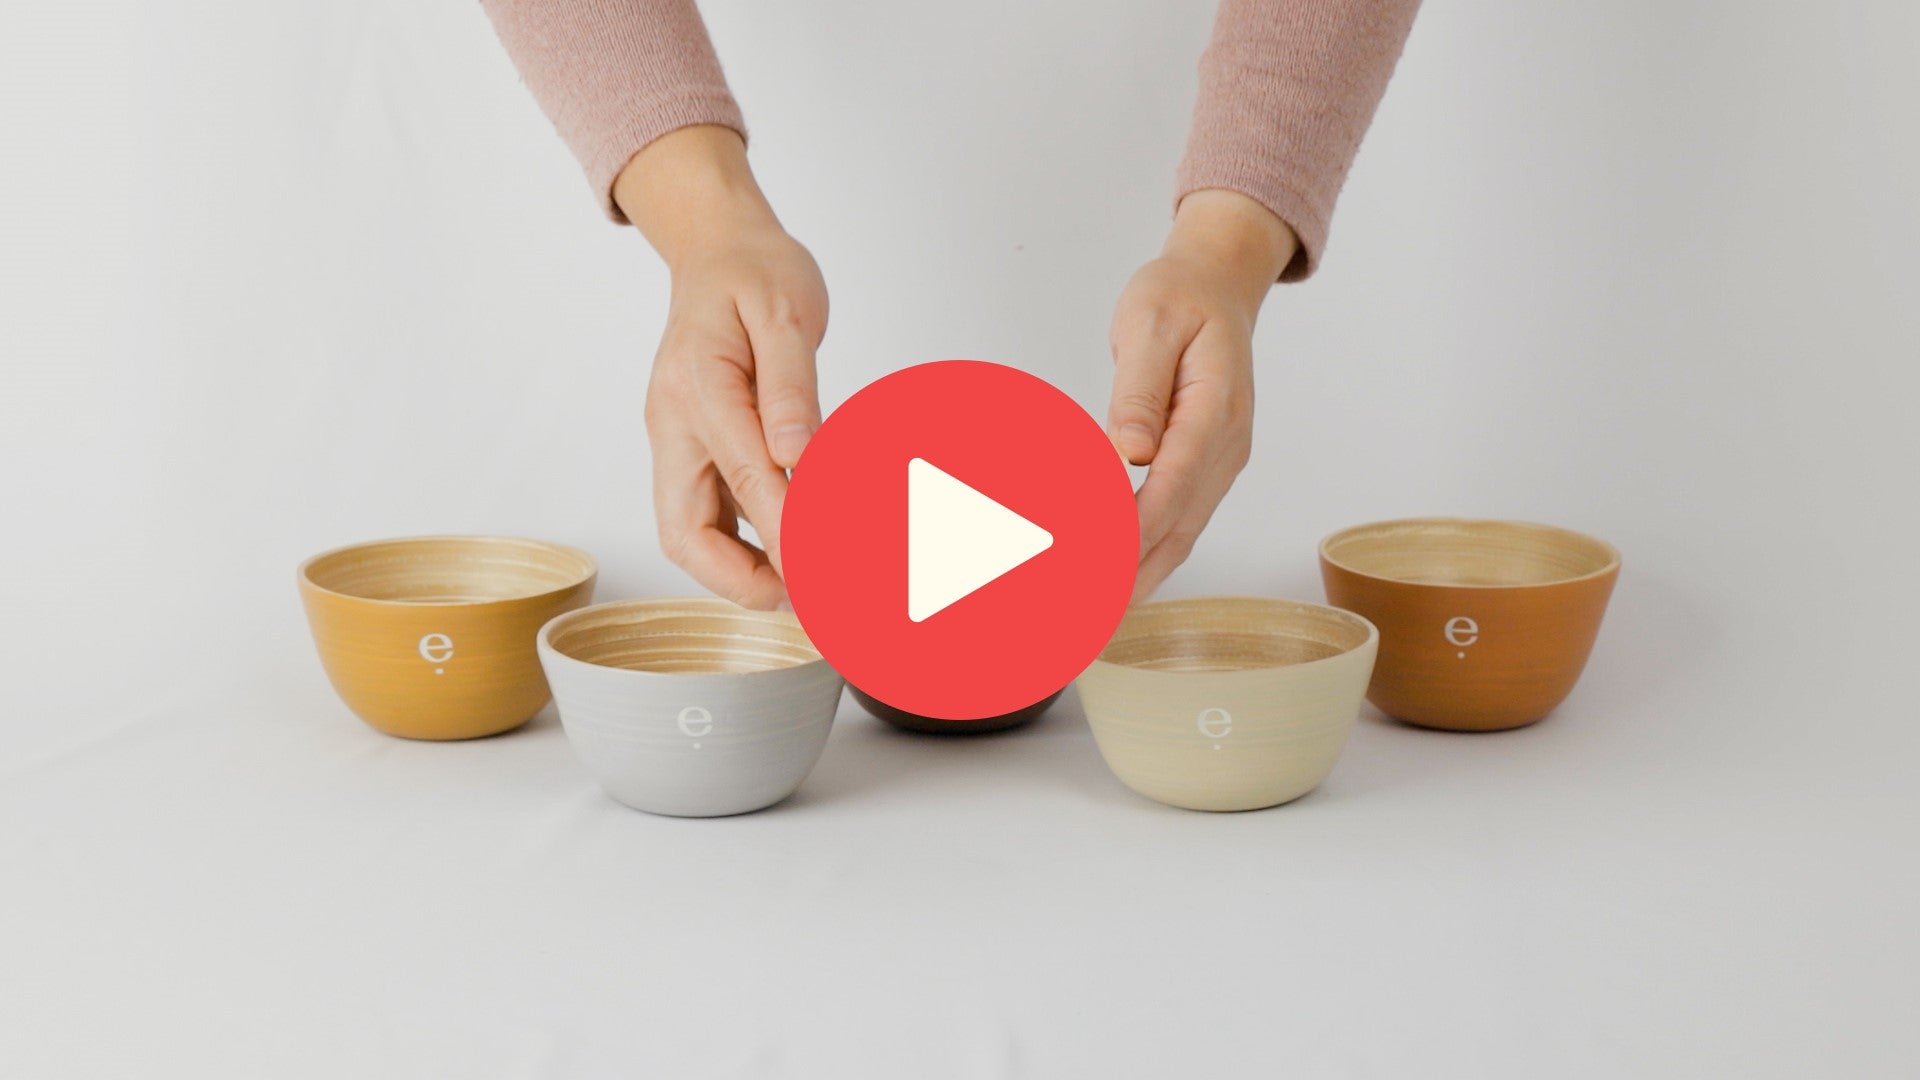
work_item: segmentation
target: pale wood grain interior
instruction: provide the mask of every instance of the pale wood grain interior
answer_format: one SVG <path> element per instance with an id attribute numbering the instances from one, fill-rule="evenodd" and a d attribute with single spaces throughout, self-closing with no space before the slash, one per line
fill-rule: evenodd
<path id="1" fill-rule="evenodd" d="M 1149 603 L 1130 612 L 1099 659 L 1129 667 L 1178 672 L 1217 672 L 1290 666 L 1330 658 L 1359 647 L 1372 637 L 1372 629 L 1358 617 L 1333 609 L 1287 601 L 1252 598 L 1205 598 Z"/>
<path id="2" fill-rule="evenodd" d="M 595 574 L 594 562 L 582 553 L 562 546 L 512 538 L 474 537 L 430 537 L 377 542 L 336 551 L 315 558 L 303 569 L 309 583 L 330 592 L 365 599 L 408 604 L 463 604 L 532 597 L 573 587 Z"/>
<path id="3" fill-rule="evenodd" d="M 717 600 L 617 602 L 584 610 L 555 625 L 548 637 L 549 646 L 563 655 L 594 665 L 650 672 L 734 674 L 781 669 L 821 659 L 791 614 L 748 611 Z"/>
<path id="4" fill-rule="evenodd" d="M 1568 530 L 1519 522 L 1454 519 L 1418 519 L 1361 526 L 1333 535 L 1323 545 L 1322 554 L 1338 566 L 1373 577 L 1417 584 L 1484 587 L 1534 586 L 1578 579 L 1602 573 L 1618 563 L 1617 553 L 1606 543 Z"/>

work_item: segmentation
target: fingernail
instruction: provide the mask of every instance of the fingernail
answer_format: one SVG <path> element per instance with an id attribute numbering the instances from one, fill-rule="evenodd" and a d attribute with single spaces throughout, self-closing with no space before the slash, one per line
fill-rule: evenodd
<path id="1" fill-rule="evenodd" d="M 773 432 L 770 441 L 770 448 L 775 459 L 780 462 L 789 464 L 797 461 L 808 442 L 813 430 L 805 424 L 795 424 L 782 427 Z"/>
<path id="2" fill-rule="evenodd" d="M 1116 440 L 1121 442 L 1131 458 L 1151 454 L 1154 449 L 1154 434 L 1151 429 L 1140 423 L 1128 423 L 1121 426 L 1116 433 Z"/>

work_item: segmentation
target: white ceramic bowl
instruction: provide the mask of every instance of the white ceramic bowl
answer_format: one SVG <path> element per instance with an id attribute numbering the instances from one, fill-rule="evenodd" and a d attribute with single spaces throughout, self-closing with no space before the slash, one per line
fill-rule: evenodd
<path id="1" fill-rule="evenodd" d="M 657 814 L 694 817 L 724 816 L 762 809 L 789 797 L 811 771 L 827 740 L 844 682 L 814 649 L 791 614 L 750 611 L 717 599 L 621 601 L 593 606 L 553 619 L 539 633 L 538 650 L 567 735 L 578 756 L 611 796 L 626 805 Z"/>

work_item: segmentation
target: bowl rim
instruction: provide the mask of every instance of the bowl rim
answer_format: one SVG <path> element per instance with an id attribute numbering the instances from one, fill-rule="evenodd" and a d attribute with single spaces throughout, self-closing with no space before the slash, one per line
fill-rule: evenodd
<path id="1" fill-rule="evenodd" d="M 1126 617 L 1152 610 L 1181 605 L 1215 604 L 1225 602 L 1311 610 L 1328 613 L 1358 622 L 1368 632 L 1365 640 L 1330 655 L 1296 663 L 1282 664 L 1264 664 L 1210 671 L 1172 671 L 1104 659 L 1104 655 L 1095 657 L 1089 668 L 1099 665 L 1114 669 L 1148 675 L 1181 678 L 1215 678 L 1250 674 L 1306 670 L 1344 660 L 1369 647 L 1377 647 L 1380 640 L 1379 630 L 1373 622 L 1358 613 L 1331 605 L 1278 597 L 1221 594 L 1153 600 L 1130 607 Z M 1102 649 L 1102 655 L 1112 643 L 1111 639 Z M 1117 627 L 1114 638 L 1120 635 Z"/>
<path id="2" fill-rule="evenodd" d="M 599 567 L 596 559 L 584 550 L 562 543 L 525 537 L 493 534 L 432 534 L 383 538 L 342 545 L 320 552 L 302 561 L 297 570 L 297 580 L 303 589 L 347 601 L 392 608 L 397 610 L 441 608 L 480 608 L 497 604 L 510 604 L 551 598 L 575 589 L 597 578 Z M 389 545 L 448 541 L 510 545 L 542 549 L 577 560 L 583 570 L 564 584 L 550 589 L 482 600 L 402 600 L 364 596 L 327 587 L 314 580 L 311 571 L 322 561 L 359 550 Z"/>
<path id="3" fill-rule="evenodd" d="M 760 620 L 792 619 L 794 627 L 800 626 L 791 613 L 744 608 L 718 596 L 693 597 L 646 597 L 606 600 L 555 615 L 542 626 L 536 636 L 537 652 L 542 658 L 599 671 L 617 673 L 615 677 L 672 678 L 708 678 L 745 679 L 787 675 L 828 663 L 808 638 L 807 645 L 814 658 L 783 666 L 740 672 L 686 671 L 663 671 L 620 667 L 588 661 L 559 650 L 552 642 L 553 633 L 563 624 L 611 608 L 652 609 L 660 618 L 681 615 L 728 615 Z"/>
<path id="4" fill-rule="evenodd" d="M 1621 554 L 1613 544 L 1593 535 L 1565 527 L 1518 519 L 1447 516 L 1423 516 L 1380 520 L 1353 525 L 1338 530 L 1324 537 L 1317 548 L 1322 563 L 1337 568 L 1346 573 L 1373 581 L 1411 587 L 1495 591 L 1551 588 L 1598 579 L 1617 572 L 1621 565 Z M 1590 572 L 1543 581 L 1511 584 L 1482 584 L 1421 581 L 1379 574 L 1360 569 L 1333 556 L 1329 550 L 1334 544 L 1360 532 L 1394 526 L 1412 526 L 1416 525 L 1499 526 L 1555 534 L 1596 546 L 1606 553 L 1608 559 L 1604 565 Z"/>

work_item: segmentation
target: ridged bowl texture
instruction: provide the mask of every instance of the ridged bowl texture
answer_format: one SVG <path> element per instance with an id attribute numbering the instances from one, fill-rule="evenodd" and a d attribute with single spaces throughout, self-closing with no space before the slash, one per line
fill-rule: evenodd
<path id="1" fill-rule="evenodd" d="M 565 733 L 580 759 L 613 799 L 662 816 L 706 817 L 746 813 L 778 803 L 798 789 L 824 750 L 843 686 L 842 678 L 821 658 L 790 613 L 748 611 L 716 598 L 624 601 L 597 605 L 553 620 L 539 634 L 539 654 L 554 692 Z"/>

